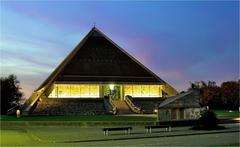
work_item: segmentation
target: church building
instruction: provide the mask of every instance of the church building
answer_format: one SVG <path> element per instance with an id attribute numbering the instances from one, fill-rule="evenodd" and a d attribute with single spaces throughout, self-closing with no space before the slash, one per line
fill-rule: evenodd
<path id="1" fill-rule="evenodd" d="M 59 65 L 50 75 L 35 91 L 31 96 L 26 104 L 25 114 L 54 115 L 86 115 L 91 114 L 95 115 L 98 114 L 98 110 L 96 110 L 92 113 L 85 113 L 79 112 L 87 106 L 87 102 L 96 103 L 101 103 L 101 114 L 105 113 L 109 107 L 112 108 L 121 109 L 121 103 L 129 108 L 131 112 L 136 113 L 130 105 L 134 105 L 138 101 L 145 103 L 149 102 L 153 105 L 152 110 L 155 106 L 155 102 L 161 101 L 170 96 L 174 96 L 178 93 L 174 88 L 155 74 L 114 42 L 98 29 L 94 26 L 87 35 L 83 39 L 63 61 Z M 98 109 L 91 104 L 88 109 Z M 104 98 L 108 98 L 107 102 L 104 102 Z M 132 99 L 126 99 L 128 95 Z M 137 107 L 142 107 L 140 106 L 134 106 Z"/>

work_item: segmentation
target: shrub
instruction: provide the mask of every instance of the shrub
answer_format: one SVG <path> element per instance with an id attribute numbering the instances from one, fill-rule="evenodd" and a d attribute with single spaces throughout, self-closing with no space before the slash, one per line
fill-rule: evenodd
<path id="1" fill-rule="evenodd" d="M 201 115 L 201 117 L 199 119 L 199 125 L 204 128 L 215 128 L 218 124 L 218 120 L 215 113 L 212 111 L 208 111 L 210 110 L 206 111 Z"/>
<path id="2" fill-rule="evenodd" d="M 207 110 L 209 111 L 206 111 L 202 113 L 200 119 L 199 117 L 198 123 L 191 129 L 207 130 L 222 129 L 225 127 L 218 126 L 218 120 L 215 113 L 213 111 Z"/>

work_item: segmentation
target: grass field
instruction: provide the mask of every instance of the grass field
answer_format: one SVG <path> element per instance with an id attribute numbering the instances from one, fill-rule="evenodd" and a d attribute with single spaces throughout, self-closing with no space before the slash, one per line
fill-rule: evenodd
<path id="1" fill-rule="evenodd" d="M 187 127 L 183 127 L 173 128 L 173 132 L 165 132 L 164 129 L 157 130 L 152 134 L 146 134 L 143 124 L 139 125 L 133 125 L 137 122 L 142 122 L 147 123 L 156 121 L 156 116 L 125 116 L 103 115 L 97 116 L 23 116 L 19 118 L 15 116 L 1 116 L 0 146 L 20 146 L 18 145 L 27 146 L 210 146 L 214 145 L 229 146 L 239 146 L 239 124 L 227 125 L 226 130 L 201 131 L 191 130 Z M 102 128 L 106 125 L 110 125 L 114 123 L 118 126 L 121 125 L 121 121 L 125 125 L 130 125 L 134 127 L 131 135 L 124 135 L 123 132 L 115 132 L 108 136 L 103 136 Z M 238 111 L 230 112 L 227 110 L 214 110 L 219 117 L 235 117 L 239 115 Z M 91 122 L 90 125 L 86 125 L 85 122 Z M 132 122 L 134 123 L 127 123 Z"/>
<path id="2" fill-rule="evenodd" d="M 239 117 L 240 115 L 239 111 L 237 110 L 223 109 L 215 109 L 211 111 L 215 112 L 218 117 Z"/>

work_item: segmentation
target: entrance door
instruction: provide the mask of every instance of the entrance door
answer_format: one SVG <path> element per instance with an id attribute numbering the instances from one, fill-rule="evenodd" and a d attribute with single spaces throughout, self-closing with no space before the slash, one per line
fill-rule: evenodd
<path id="1" fill-rule="evenodd" d="M 114 85 L 114 86 L 110 88 L 110 85 L 104 85 L 103 88 L 103 96 L 105 96 L 112 95 L 115 100 L 121 100 L 121 86 L 119 85 Z"/>
<path id="2" fill-rule="evenodd" d="M 114 98 L 120 100 L 121 99 L 120 94 L 120 86 L 114 86 Z"/>

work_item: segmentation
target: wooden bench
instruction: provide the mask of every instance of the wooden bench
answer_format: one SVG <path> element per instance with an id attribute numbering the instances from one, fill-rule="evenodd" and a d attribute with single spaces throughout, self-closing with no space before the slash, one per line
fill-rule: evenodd
<path id="1" fill-rule="evenodd" d="M 165 128 L 167 129 L 165 130 L 170 132 L 171 130 L 171 126 L 169 125 L 157 125 L 153 126 L 145 126 L 146 132 L 151 134 L 152 133 L 152 129 L 157 128 Z"/>
<path id="2" fill-rule="evenodd" d="M 103 128 L 102 130 L 104 131 L 104 135 L 109 135 L 109 131 L 120 131 L 124 130 L 125 132 L 125 134 L 130 134 L 132 129 L 132 127 L 118 127 L 114 128 Z"/>

